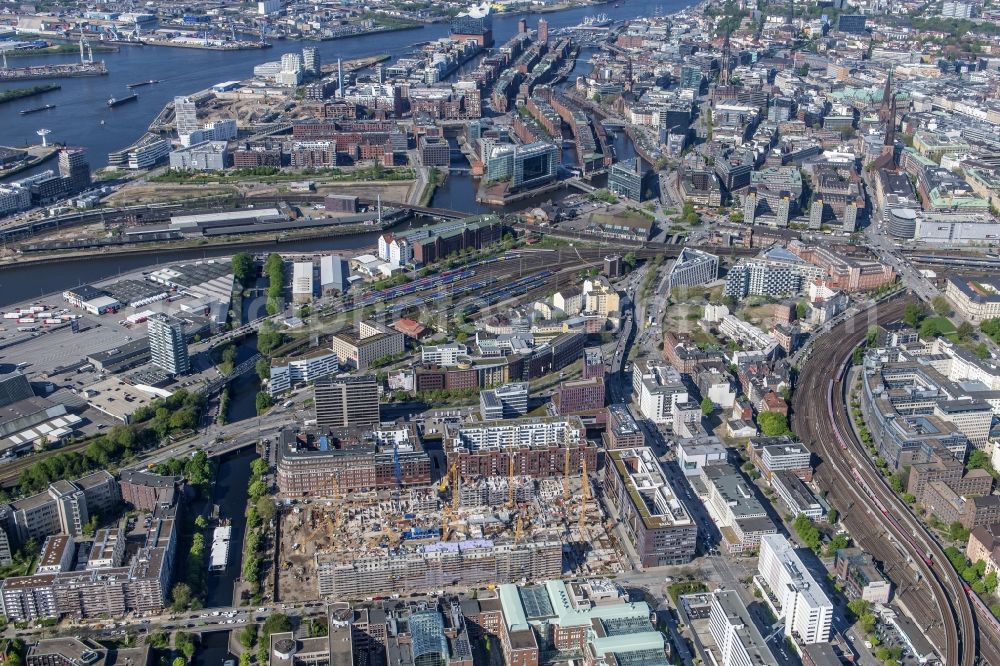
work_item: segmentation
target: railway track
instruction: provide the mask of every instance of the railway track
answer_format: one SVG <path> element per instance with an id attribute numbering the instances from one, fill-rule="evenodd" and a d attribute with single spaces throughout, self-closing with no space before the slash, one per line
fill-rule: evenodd
<path id="1" fill-rule="evenodd" d="M 820 459 L 816 475 L 817 481 L 844 516 L 843 521 L 860 546 L 882 562 L 887 574 L 897 586 L 896 597 L 908 609 L 927 636 L 942 653 L 947 666 L 975 666 L 980 655 L 990 664 L 1000 664 L 1000 646 L 993 635 L 980 642 L 973 608 L 962 580 L 951 566 L 940 547 L 911 513 L 909 509 L 887 486 L 864 448 L 854 435 L 847 412 L 842 378 L 854 349 L 865 338 L 867 324 L 855 325 L 849 320 L 832 329 L 827 337 L 832 343 L 818 349 L 806 363 L 800 373 L 798 393 L 804 397 L 800 408 L 793 413 L 792 423 L 797 434 Z M 877 322 L 886 323 L 900 319 L 908 300 L 898 298 L 878 308 Z"/>

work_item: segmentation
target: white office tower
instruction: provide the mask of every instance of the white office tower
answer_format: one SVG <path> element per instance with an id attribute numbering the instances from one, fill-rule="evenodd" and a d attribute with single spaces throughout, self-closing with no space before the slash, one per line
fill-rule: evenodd
<path id="1" fill-rule="evenodd" d="M 830 640 L 832 623 L 833 605 L 804 565 L 792 546 L 783 535 L 774 534 L 761 537 L 758 567 L 759 575 L 755 577 L 755 582 L 778 617 L 784 619 L 786 635 L 801 644 L 823 643 Z"/>
<path id="2" fill-rule="evenodd" d="M 196 105 L 193 99 L 182 96 L 174 98 L 175 127 L 179 137 L 180 137 L 183 145 L 188 137 L 201 129 L 198 123 Z"/>
<path id="3" fill-rule="evenodd" d="M 295 86 L 301 83 L 303 72 L 301 55 L 295 53 L 285 53 L 281 59 L 281 69 L 277 76 L 277 84 L 284 86 Z"/>
<path id="4" fill-rule="evenodd" d="M 755 625 L 747 609 L 735 590 L 716 590 L 711 595 L 711 604 L 709 618 L 710 631 L 714 639 L 719 653 L 717 657 L 719 666 L 769 666 L 777 663 L 773 654 Z"/>
<path id="5" fill-rule="evenodd" d="M 187 346 L 184 332 L 183 323 L 180 319 L 161 313 L 156 313 L 147 320 L 150 349 L 153 364 L 165 371 L 175 375 L 186 374 L 190 368 Z"/>
<path id="6" fill-rule="evenodd" d="M 337 82 L 338 80 L 337 97 L 341 99 L 344 95 L 344 81 L 342 59 L 338 58 L 337 67 Z"/>

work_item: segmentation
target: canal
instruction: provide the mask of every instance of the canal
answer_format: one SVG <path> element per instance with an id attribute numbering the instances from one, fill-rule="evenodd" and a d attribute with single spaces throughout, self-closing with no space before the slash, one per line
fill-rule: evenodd
<path id="1" fill-rule="evenodd" d="M 285 53 L 299 51 L 306 46 L 316 46 L 323 63 L 387 53 L 394 60 L 413 52 L 417 43 L 448 37 L 449 25 L 446 21 L 400 32 L 362 36 L 324 42 L 289 40 L 278 40 L 268 50 L 219 51 L 151 46 L 122 46 L 119 52 L 94 54 L 107 63 L 108 76 L 61 79 L 55 81 L 62 89 L 6 106 L 0 126 L 0 145 L 19 146 L 38 143 L 37 129 L 50 129 L 49 140 L 86 148 L 93 169 L 105 165 L 108 153 L 132 144 L 173 96 L 191 94 L 223 81 L 245 79 L 251 76 L 253 67 L 263 62 L 277 60 Z M 615 21 L 676 11 L 693 4 L 685 0 L 632 0 L 611 5 L 583 6 L 562 11 L 526 16 L 530 28 L 534 28 L 539 17 L 548 20 L 550 32 L 579 24 L 587 16 L 602 12 Z M 112 97 L 127 94 L 126 84 L 150 79 L 159 80 L 158 84 L 139 88 L 139 101 L 109 110 L 106 101 Z M 516 33 L 519 14 L 500 15 L 494 19 L 494 33 L 497 45 L 502 44 Z M 74 62 L 79 56 L 69 55 L 19 57 L 11 66 L 20 66 Z M 54 103 L 56 108 L 42 113 L 23 116 L 15 112 L 21 108 Z M 34 82 L 10 82 L 0 84 L 0 90 L 30 86 Z M 459 69 L 459 73 L 475 65 L 476 58 Z M 51 163 L 38 168 L 52 168 Z"/>
<path id="2" fill-rule="evenodd" d="M 194 666 L 222 666 L 226 660 L 236 659 L 235 655 L 231 654 L 229 650 L 229 631 L 217 631 L 213 632 L 203 633 L 194 658 Z"/>
<path id="3" fill-rule="evenodd" d="M 232 527 L 229 557 L 227 568 L 221 572 L 209 572 L 207 579 L 205 607 L 231 606 L 234 602 L 234 586 L 240 576 L 242 548 L 245 531 L 245 514 L 248 498 L 248 486 L 251 473 L 251 461 L 258 456 L 253 448 L 222 456 L 219 460 L 215 483 L 212 489 L 212 501 L 219 507 L 219 521 L 229 521 Z"/>

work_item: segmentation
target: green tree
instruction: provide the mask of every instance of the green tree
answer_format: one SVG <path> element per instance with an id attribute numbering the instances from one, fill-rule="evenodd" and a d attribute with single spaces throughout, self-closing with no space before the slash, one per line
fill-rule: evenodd
<path id="1" fill-rule="evenodd" d="M 868 347 L 873 347 L 877 344 L 878 330 L 878 326 L 873 325 L 868 328 L 866 336 L 866 343 Z"/>
<path id="2" fill-rule="evenodd" d="M 158 631 L 149 634 L 147 641 L 152 648 L 162 649 L 166 648 L 169 642 L 169 638 L 165 631 Z"/>
<path id="3" fill-rule="evenodd" d="M 839 518 L 839 513 L 836 509 L 831 507 L 827 514 L 827 520 L 831 525 L 836 524 Z"/>
<path id="4" fill-rule="evenodd" d="M 249 253 L 245 252 L 238 252 L 231 258 L 231 266 L 235 279 L 245 286 L 248 285 L 254 276 L 255 268 L 253 259 Z"/>
<path id="5" fill-rule="evenodd" d="M 830 557 L 834 556 L 837 552 L 850 546 L 850 540 L 846 533 L 838 533 L 826 544 L 826 555 Z"/>
<path id="6" fill-rule="evenodd" d="M 997 471 L 992 467 L 990 456 L 980 449 L 974 448 L 970 451 L 966 464 L 967 470 L 980 469 L 986 470 L 995 477 L 997 477 Z"/>
<path id="7" fill-rule="evenodd" d="M 954 541 L 967 541 L 969 536 L 969 531 L 958 521 L 954 521 L 949 526 L 948 535 Z"/>
<path id="8" fill-rule="evenodd" d="M 701 410 L 703 415 L 706 416 L 710 415 L 714 410 L 714 403 L 710 398 L 706 396 L 700 403 Z"/>
<path id="9" fill-rule="evenodd" d="M 967 341 L 972 339 L 975 334 L 975 328 L 969 321 L 962 321 L 956 329 L 956 334 L 960 341 Z"/>
<path id="10" fill-rule="evenodd" d="M 779 412 L 765 411 L 759 413 L 757 417 L 757 422 L 763 434 L 767 436 L 778 436 L 790 434 L 786 416 Z"/>
<path id="11" fill-rule="evenodd" d="M 256 394 L 256 411 L 258 415 L 262 414 L 268 410 L 272 404 L 271 399 L 268 393 L 263 391 L 261 391 Z"/>
<path id="12" fill-rule="evenodd" d="M 855 620 L 859 619 L 864 615 L 871 612 L 872 608 L 872 604 L 864 599 L 856 598 L 848 602 L 847 607 L 849 611 Z"/>
<path id="13" fill-rule="evenodd" d="M 260 479 L 258 479 L 251 482 L 248 487 L 248 493 L 251 501 L 255 502 L 267 493 L 267 487 L 264 481 Z"/>
<path id="14" fill-rule="evenodd" d="M 905 307 L 902 319 L 909 326 L 917 329 L 926 316 L 926 312 L 923 305 L 919 303 L 910 303 Z"/>
<path id="15" fill-rule="evenodd" d="M 804 300 L 800 300 L 796 305 L 796 318 L 800 320 L 804 320 L 809 314 L 810 306 L 808 302 Z"/>
<path id="16" fill-rule="evenodd" d="M 262 521 L 268 522 L 276 516 L 276 510 L 274 502 L 271 498 L 266 496 L 258 499 L 255 506 L 258 514 Z"/>
<path id="17" fill-rule="evenodd" d="M 258 359 L 255 365 L 255 371 L 261 381 L 269 380 L 270 374 L 270 363 L 267 358 L 263 357 Z"/>
<path id="18" fill-rule="evenodd" d="M 174 645 L 184 656 L 187 660 L 191 660 L 195 652 L 195 645 L 190 634 L 178 631 L 174 636 Z"/>
<path id="19" fill-rule="evenodd" d="M 800 513 L 793 522 L 793 528 L 804 544 L 815 552 L 819 552 L 822 541 L 822 536 L 818 529 L 805 514 Z"/>
<path id="20" fill-rule="evenodd" d="M 634 267 L 637 261 L 636 256 L 634 252 L 630 251 L 623 256 L 623 263 L 628 266 L 630 270 Z"/>
<path id="21" fill-rule="evenodd" d="M 992 339 L 995 343 L 1000 344 L 1000 318 L 994 318 L 983 321 L 980 325 L 980 331 Z"/>
<path id="22" fill-rule="evenodd" d="M 261 641 L 266 644 L 271 635 L 275 633 L 279 633 L 291 631 L 292 627 L 290 619 L 285 615 L 280 613 L 276 613 L 268 617 L 263 624 Z"/>
<path id="23" fill-rule="evenodd" d="M 175 584 L 172 590 L 172 606 L 175 611 L 179 611 L 184 610 L 190 607 L 192 599 L 192 592 L 190 586 L 184 582 L 180 582 Z"/>
<path id="24" fill-rule="evenodd" d="M 932 306 L 935 313 L 939 316 L 946 317 L 950 316 L 953 312 L 951 305 L 947 298 L 942 295 L 936 295 L 932 300 Z"/>
<path id="25" fill-rule="evenodd" d="M 194 522 L 196 527 L 200 529 L 205 529 L 208 525 L 207 521 L 203 515 L 197 515 Z"/>
<path id="26" fill-rule="evenodd" d="M 252 662 L 251 661 L 251 654 L 248 652 L 241 652 L 239 656 L 239 666 L 250 666 Z"/>
<path id="27" fill-rule="evenodd" d="M 254 647 L 257 641 L 258 628 L 256 624 L 249 624 L 243 628 L 239 634 L 239 638 L 241 645 L 248 650 Z"/>
<path id="28" fill-rule="evenodd" d="M 254 478 L 261 478 L 268 472 L 268 465 L 266 461 L 261 458 L 255 458 L 251 463 L 251 473 Z"/>
<path id="29" fill-rule="evenodd" d="M 172 666 L 187 666 L 187 662 L 184 657 L 177 656 L 179 657 L 175 657 L 172 663 Z"/>

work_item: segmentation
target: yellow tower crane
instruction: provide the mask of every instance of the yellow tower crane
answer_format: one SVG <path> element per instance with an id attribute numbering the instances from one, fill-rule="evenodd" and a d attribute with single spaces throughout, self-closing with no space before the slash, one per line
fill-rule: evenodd
<path id="1" fill-rule="evenodd" d="M 509 455 L 508 492 L 509 490 L 508 504 L 509 508 L 513 508 L 515 504 L 515 487 L 514 483 L 515 477 L 515 468 L 513 451 Z"/>
<path id="2" fill-rule="evenodd" d="M 457 511 L 459 507 L 460 497 L 460 487 L 461 481 L 459 472 L 457 467 L 457 463 L 453 463 L 451 467 L 450 474 L 452 478 L 451 485 L 451 507 L 453 511 Z"/>
<path id="3" fill-rule="evenodd" d="M 570 475 L 570 450 L 568 445 L 565 450 L 564 460 L 563 489 L 563 496 L 564 502 L 568 502 L 571 496 L 570 489 L 570 483 L 569 479 Z"/>
<path id="4" fill-rule="evenodd" d="M 585 452 L 581 450 L 581 464 L 582 468 L 581 472 L 582 478 L 582 496 L 584 503 L 588 502 L 590 499 L 590 490 L 587 465 Z"/>
<path id="5" fill-rule="evenodd" d="M 520 512 L 519 512 L 516 519 L 515 526 L 515 531 L 514 538 L 515 544 L 519 542 L 523 534 L 523 518 Z"/>

